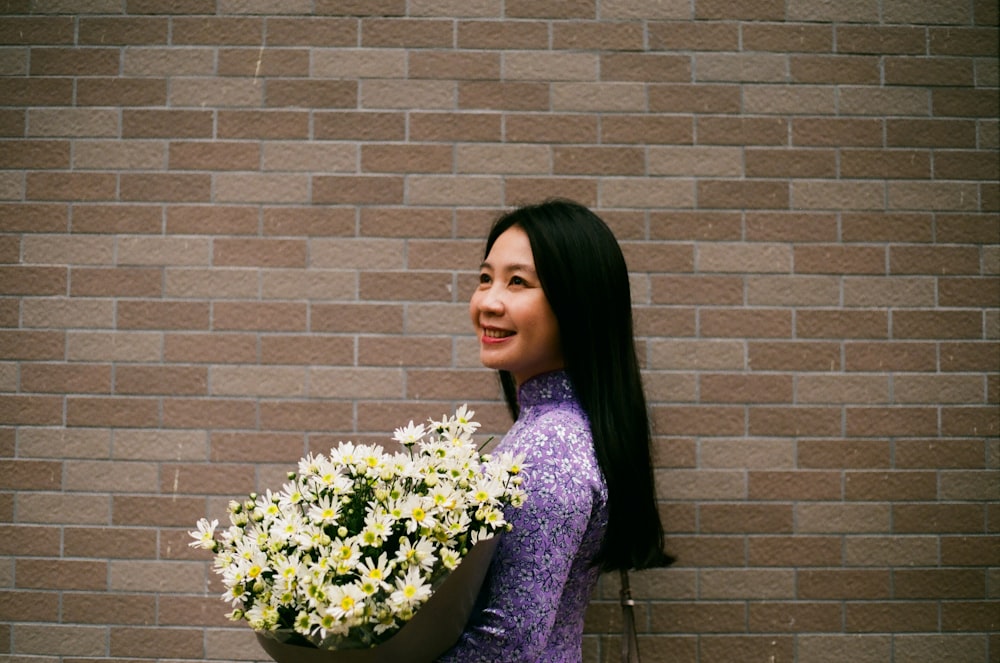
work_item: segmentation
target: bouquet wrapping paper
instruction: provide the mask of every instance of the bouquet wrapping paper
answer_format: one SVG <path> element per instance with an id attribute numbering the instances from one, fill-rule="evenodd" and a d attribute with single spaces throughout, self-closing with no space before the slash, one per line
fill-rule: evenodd
<path id="1" fill-rule="evenodd" d="M 408 623 L 386 642 L 368 649 L 323 650 L 280 642 L 270 633 L 257 632 L 257 638 L 263 649 L 278 663 L 419 663 L 431 663 L 444 653 L 458 640 L 470 616 L 500 537 L 497 535 L 476 544 Z"/>

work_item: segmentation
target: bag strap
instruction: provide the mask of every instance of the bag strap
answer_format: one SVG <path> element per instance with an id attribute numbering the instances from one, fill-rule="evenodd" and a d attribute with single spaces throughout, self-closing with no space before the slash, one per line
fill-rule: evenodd
<path id="1" fill-rule="evenodd" d="M 640 663 L 634 612 L 635 603 L 632 598 L 629 583 L 628 572 L 622 568 L 620 572 L 621 583 L 620 600 L 623 612 L 623 631 L 621 651 L 621 657 L 622 663 Z"/>

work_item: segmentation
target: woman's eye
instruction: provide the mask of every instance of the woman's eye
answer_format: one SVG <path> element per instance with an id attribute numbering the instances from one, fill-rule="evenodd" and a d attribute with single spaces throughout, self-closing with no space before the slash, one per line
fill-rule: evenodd
<path id="1" fill-rule="evenodd" d="M 513 285 L 519 285 L 517 286 L 525 285 L 525 282 L 521 277 L 517 276 L 513 276 L 510 280 L 510 284 Z"/>
<path id="2" fill-rule="evenodd" d="M 479 276 L 479 282 L 480 284 L 484 284 L 488 283 L 492 280 L 491 279 L 489 275 L 482 272 Z"/>

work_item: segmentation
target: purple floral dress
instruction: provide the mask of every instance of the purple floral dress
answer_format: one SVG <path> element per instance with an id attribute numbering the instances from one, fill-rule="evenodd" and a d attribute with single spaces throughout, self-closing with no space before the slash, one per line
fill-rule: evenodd
<path id="1" fill-rule="evenodd" d="M 475 611 L 458 643 L 440 659 L 438 663 L 580 663 L 584 615 L 600 571 L 594 564 L 607 524 L 607 489 L 595 457 L 589 423 L 564 372 L 556 371 L 531 378 L 518 389 L 520 416 L 496 449 L 525 454 L 524 506 L 506 513 L 514 529 L 503 535 L 480 594 Z"/>

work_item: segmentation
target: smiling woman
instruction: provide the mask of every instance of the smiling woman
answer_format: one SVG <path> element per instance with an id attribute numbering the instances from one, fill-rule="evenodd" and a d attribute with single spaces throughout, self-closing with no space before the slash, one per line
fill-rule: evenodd
<path id="1" fill-rule="evenodd" d="M 559 326 L 536 273 L 529 237 L 521 227 L 513 226 L 502 233 L 496 240 L 481 267 L 478 287 L 470 301 L 470 315 L 480 340 L 480 358 L 484 366 L 509 372 L 519 385 L 532 376 L 564 367 L 559 335 Z"/>
<path id="2" fill-rule="evenodd" d="M 488 237 L 478 285 L 470 300 L 470 316 L 479 340 L 481 363 L 498 371 L 508 406 L 516 421 L 497 449 L 525 455 L 525 504 L 507 516 L 514 528 L 502 537 L 474 613 L 460 641 L 440 661 L 455 663 L 507 661 L 577 663 L 582 659 L 583 622 L 588 601 L 601 571 L 664 566 L 673 560 L 663 552 L 663 532 L 657 511 L 651 465 L 649 420 L 634 345 L 628 274 L 622 252 L 607 225 L 587 208 L 569 201 L 556 200 L 517 209 L 497 219 Z"/>

